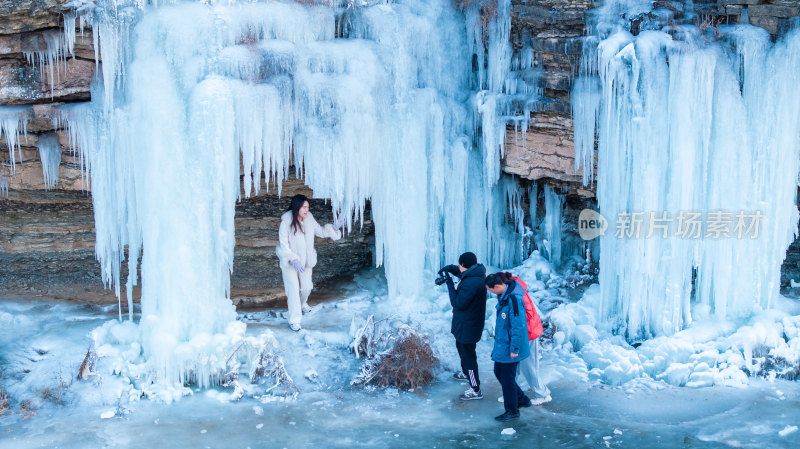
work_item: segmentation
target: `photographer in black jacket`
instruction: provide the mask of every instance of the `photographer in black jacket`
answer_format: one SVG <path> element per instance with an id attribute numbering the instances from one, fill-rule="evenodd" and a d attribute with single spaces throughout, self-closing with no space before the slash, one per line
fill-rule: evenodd
<path id="1" fill-rule="evenodd" d="M 459 265 L 447 265 L 438 272 L 445 275 L 451 304 L 453 308 L 453 315 L 451 331 L 455 338 L 457 348 L 461 362 L 462 371 L 455 374 L 456 379 L 469 381 L 471 388 L 466 390 L 460 397 L 461 400 L 474 400 L 483 398 L 480 388 L 476 350 L 476 345 L 481 338 L 484 327 L 487 295 L 485 285 L 486 269 L 482 264 L 478 264 L 476 255 L 471 252 L 465 252 L 459 258 Z M 457 288 L 449 274 L 455 275 L 461 279 Z"/>

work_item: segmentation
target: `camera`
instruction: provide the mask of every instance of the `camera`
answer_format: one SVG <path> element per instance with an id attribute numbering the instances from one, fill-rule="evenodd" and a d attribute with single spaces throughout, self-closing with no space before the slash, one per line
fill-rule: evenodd
<path id="1" fill-rule="evenodd" d="M 444 272 L 440 273 L 439 273 L 438 277 L 435 279 L 435 283 L 438 287 L 439 286 L 443 284 L 447 281 L 447 274 Z"/>

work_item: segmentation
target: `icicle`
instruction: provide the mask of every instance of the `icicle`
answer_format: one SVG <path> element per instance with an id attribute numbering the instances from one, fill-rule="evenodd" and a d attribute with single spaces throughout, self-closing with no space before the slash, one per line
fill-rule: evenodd
<path id="1" fill-rule="evenodd" d="M 538 193 L 539 191 L 537 182 L 533 182 L 529 188 L 528 194 L 529 200 L 529 206 L 530 226 L 533 231 L 537 227 L 538 223 L 537 212 L 538 214 Z"/>
<path id="2" fill-rule="evenodd" d="M 46 191 L 56 186 L 58 179 L 59 168 L 61 160 L 61 152 L 57 136 L 54 134 L 44 134 L 39 139 L 37 145 L 42 166 L 43 176 Z"/>
<path id="3" fill-rule="evenodd" d="M 545 185 L 544 193 L 545 203 L 545 216 L 543 221 L 544 227 L 544 244 L 548 260 L 555 265 L 560 265 L 562 253 L 561 249 L 562 241 L 562 231 L 563 223 L 562 216 L 564 200 L 564 195 L 555 192 L 551 186 Z"/>
<path id="4" fill-rule="evenodd" d="M 19 157 L 19 161 L 22 162 L 22 158 L 20 136 L 24 134 L 27 143 L 27 125 L 31 112 L 31 107 L 27 106 L 0 106 L 0 133 L 4 138 L 9 152 L 9 156 L 11 163 L 12 173 L 16 173 L 16 157 L 14 151 L 16 147 Z"/>
<path id="5" fill-rule="evenodd" d="M 8 197 L 9 185 L 8 180 L 4 174 L 0 174 L 0 195 L 7 197 Z"/>

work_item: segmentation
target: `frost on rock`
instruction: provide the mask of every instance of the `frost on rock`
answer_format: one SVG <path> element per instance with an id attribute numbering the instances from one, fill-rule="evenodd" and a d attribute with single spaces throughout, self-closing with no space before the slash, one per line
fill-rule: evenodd
<path id="1" fill-rule="evenodd" d="M 653 20 L 642 22 L 638 36 L 631 35 L 629 20 L 641 16 L 649 1 L 611 1 L 589 15 L 592 35 L 586 42 L 582 72 L 572 91 L 577 166 L 583 166 L 585 175 L 591 172 L 593 143 L 597 137 L 597 195 L 600 212 L 618 228 L 601 236 L 600 283 L 603 314 L 617 332 L 632 342 L 678 332 L 706 313 L 721 320 L 745 317 L 772 308 L 778 298 L 781 265 L 787 248 L 797 233 L 798 212 L 796 202 L 800 139 L 800 91 L 796 87 L 800 56 L 800 30 L 791 31 L 773 44 L 765 30 L 747 25 L 721 26 L 717 35 L 690 25 L 673 26 Z M 663 237 L 658 218 L 671 220 L 672 226 Z M 691 225 L 693 216 L 706 223 L 717 223 L 716 228 Z M 620 227 L 623 222 L 642 224 Z"/>

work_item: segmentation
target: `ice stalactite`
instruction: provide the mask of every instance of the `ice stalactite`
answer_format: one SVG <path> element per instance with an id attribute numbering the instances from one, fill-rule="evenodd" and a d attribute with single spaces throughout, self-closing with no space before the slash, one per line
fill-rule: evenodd
<path id="1" fill-rule="evenodd" d="M 218 349 L 243 335 L 229 297 L 234 241 L 234 205 L 239 198 L 260 190 L 262 171 L 270 188 L 279 188 L 292 166 L 318 198 L 329 198 L 334 212 L 346 218 L 346 229 L 358 224 L 369 200 L 375 227 L 376 261 L 385 266 L 390 295 L 413 298 L 424 287 L 426 271 L 454 261 L 463 250 L 474 250 L 482 261 L 507 267 L 523 258 L 521 193 L 514 179 L 500 175 L 500 160 L 509 108 L 494 108 L 524 88 L 504 89 L 510 62 L 508 0 L 503 0 L 497 17 L 484 38 L 472 26 L 475 11 L 457 12 L 450 0 L 402 1 L 343 8 L 276 1 L 234 2 L 82 2 L 78 13 L 91 27 L 102 62 L 89 104 L 62 107 L 59 121 L 67 128 L 71 148 L 77 149 L 92 191 L 97 235 L 96 250 L 105 283 L 120 293 L 120 267 L 127 254 L 129 271 L 126 288 L 130 312 L 132 286 L 137 284 L 136 262 L 141 256 L 142 318 L 138 330 L 152 379 L 167 385 L 192 381 L 204 386 L 218 381 L 225 368 Z M 472 57 L 479 58 L 480 81 L 473 72 Z M 517 63 L 532 65 L 531 58 L 521 58 Z"/>
<path id="2" fill-rule="evenodd" d="M 535 229 L 538 224 L 537 213 L 538 215 L 538 203 L 539 187 L 537 182 L 532 182 L 527 192 L 529 200 L 529 212 L 531 227 L 531 229 Z"/>
<path id="3" fill-rule="evenodd" d="M 600 212 L 613 224 L 601 240 L 600 280 L 603 313 L 611 319 L 613 328 L 631 340 L 671 334 L 687 326 L 694 317 L 712 316 L 721 319 L 744 316 L 769 308 L 778 295 L 781 264 L 797 230 L 796 194 L 800 143 L 800 92 L 796 87 L 800 70 L 800 31 L 790 32 L 773 45 L 764 30 L 746 25 L 728 26 L 706 33 L 691 25 L 671 27 L 652 22 L 636 36 L 631 35 L 620 16 L 601 8 L 594 25 L 596 48 L 588 44 L 589 68 L 573 89 L 576 153 L 585 175 L 591 168 L 590 149 L 596 132 L 598 146 L 597 193 Z M 640 2 L 611 2 L 635 9 Z"/>
<path id="4" fill-rule="evenodd" d="M 543 220 L 543 244 L 548 260 L 553 264 L 557 266 L 561 263 L 562 251 L 562 236 L 563 220 L 562 216 L 564 201 L 564 195 L 555 191 L 552 186 L 546 185 L 544 189 L 545 209 L 545 216 Z"/>
<path id="5" fill-rule="evenodd" d="M 23 135 L 27 141 L 27 126 L 31 110 L 30 106 L 0 106 L 0 135 L 2 135 L 8 149 L 10 159 L 11 163 L 12 173 L 16 172 L 16 160 L 18 154 L 19 160 L 22 163 L 21 142 L 20 140 Z M 15 148 L 18 152 L 15 156 Z"/>
<path id="6" fill-rule="evenodd" d="M 595 145 L 595 132 L 600 104 L 600 86 L 596 77 L 589 75 L 580 77 L 574 81 L 572 90 L 571 105 L 574 127 L 575 169 L 576 173 L 582 169 L 582 181 L 584 185 L 591 185 L 594 181 Z"/>
<path id="7" fill-rule="evenodd" d="M 46 134 L 39 137 L 37 145 L 42 166 L 44 184 L 46 189 L 54 188 L 58 180 L 58 176 L 61 159 L 61 152 L 58 137 L 54 134 Z"/>

